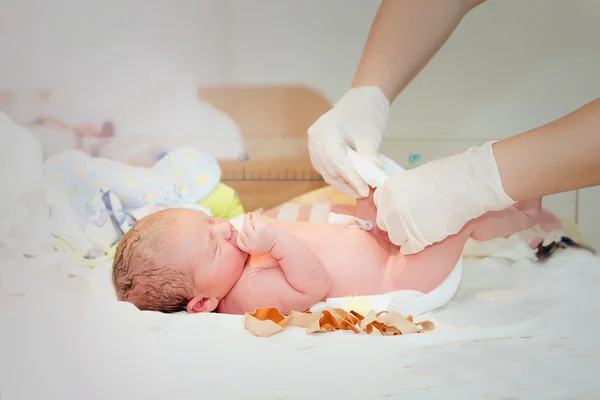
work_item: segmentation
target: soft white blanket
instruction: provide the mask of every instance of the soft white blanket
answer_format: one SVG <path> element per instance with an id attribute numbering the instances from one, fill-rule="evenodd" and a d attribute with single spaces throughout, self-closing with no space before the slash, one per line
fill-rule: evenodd
<path id="1" fill-rule="evenodd" d="M 196 315 L 166 315 L 142 312 L 125 303 L 117 303 L 91 287 L 86 278 L 48 279 L 48 283 L 26 296 L 3 297 L 0 312 L 0 363 L 2 398 L 92 399 L 241 398 L 255 399 L 390 398 L 417 395 L 421 398 L 515 398 L 542 399 L 594 398 L 600 384 L 596 376 L 600 361 L 600 346 L 596 335 L 600 328 L 600 260 L 585 252 L 568 250 L 542 265 L 524 261 L 511 266 L 490 258 L 466 263 L 461 287 L 455 299 L 442 310 L 425 316 L 436 322 L 436 331 L 427 334 L 392 337 L 379 337 L 342 332 L 307 335 L 301 329 L 291 328 L 269 338 L 256 338 L 243 329 L 243 317 L 214 314 Z"/>

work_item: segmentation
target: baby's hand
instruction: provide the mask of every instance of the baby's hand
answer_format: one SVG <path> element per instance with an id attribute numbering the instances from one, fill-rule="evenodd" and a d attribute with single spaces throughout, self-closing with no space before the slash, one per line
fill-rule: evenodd
<path id="1" fill-rule="evenodd" d="M 245 252 L 256 255 L 270 252 L 275 244 L 278 234 L 277 228 L 273 225 L 263 221 L 254 213 L 249 213 L 245 216 L 242 229 L 237 239 L 237 244 L 240 249 Z"/>

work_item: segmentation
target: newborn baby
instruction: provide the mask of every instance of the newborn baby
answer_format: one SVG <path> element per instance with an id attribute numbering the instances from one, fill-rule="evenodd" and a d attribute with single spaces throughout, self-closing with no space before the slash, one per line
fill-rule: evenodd
<path id="1" fill-rule="evenodd" d="M 170 312 L 186 310 L 190 313 L 217 311 L 223 313 L 240 314 L 264 307 L 276 307 L 284 314 L 294 311 L 305 311 L 315 304 L 328 298 L 355 295 L 377 295 L 397 290 L 410 289 L 427 293 L 442 283 L 454 268 L 469 237 L 479 240 L 488 240 L 521 231 L 537 223 L 541 210 L 541 199 L 520 203 L 503 211 L 489 213 L 468 223 L 460 232 L 414 255 L 405 256 L 379 230 L 366 231 L 345 226 L 307 222 L 265 222 L 253 213 L 246 214 L 240 234 L 227 220 L 210 217 L 201 212 L 182 209 L 169 209 L 151 215 L 138 222 L 124 237 L 118 247 L 113 266 L 113 280 L 119 300 L 131 302 L 140 309 Z M 376 212 L 371 196 L 358 201 L 356 213 L 359 218 L 374 221 Z"/>

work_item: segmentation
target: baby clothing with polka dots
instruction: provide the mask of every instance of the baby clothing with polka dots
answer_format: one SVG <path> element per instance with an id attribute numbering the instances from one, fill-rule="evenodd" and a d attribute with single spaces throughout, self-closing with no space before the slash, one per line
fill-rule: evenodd
<path id="1" fill-rule="evenodd" d="M 86 153 L 78 150 L 67 151 L 46 159 L 44 169 L 46 182 L 51 185 L 55 192 L 66 196 L 70 205 L 86 223 L 85 234 L 77 240 L 81 246 L 83 242 L 92 242 L 82 251 L 76 251 L 92 258 L 101 255 L 120 238 L 122 234 L 127 232 L 139 217 L 166 208 L 182 207 L 199 209 L 210 214 L 210 209 L 202 206 L 201 202 L 215 190 L 219 184 L 221 172 L 218 162 L 212 157 L 194 148 L 181 148 L 167 154 L 151 168 L 129 166 L 120 162 L 104 158 L 92 157 Z M 71 241 L 71 247 L 75 244 Z"/>

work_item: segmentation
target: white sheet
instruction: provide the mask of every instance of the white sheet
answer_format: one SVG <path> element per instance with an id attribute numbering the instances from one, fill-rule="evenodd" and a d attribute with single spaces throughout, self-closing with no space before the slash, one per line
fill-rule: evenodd
<path id="1" fill-rule="evenodd" d="M 67 278 L 33 294 L 6 298 L 2 301 L 0 354 L 2 398 L 92 399 L 241 398 L 255 399 L 394 398 L 413 394 L 423 398 L 504 398 L 514 396 L 531 399 L 594 397 L 600 383 L 596 376 L 600 361 L 600 342 L 597 338 L 600 327 L 600 260 L 584 252 L 571 250 L 559 254 L 543 266 L 526 262 L 510 265 L 491 259 L 466 261 L 463 281 L 456 297 L 445 309 L 430 315 L 437 324 L 436 330 L 430 334 L 395 337 L 377 337 L 340 332 L 306 335 L 299 329 L 291 328 L 269 338 L 258 338 L 243 330 L 243 317 L 213 314 L 203 315 L 166 315 L 138 311 L 130 305 L 107 300 L 106 293 L 93 292 L 85 278 Z"/>

